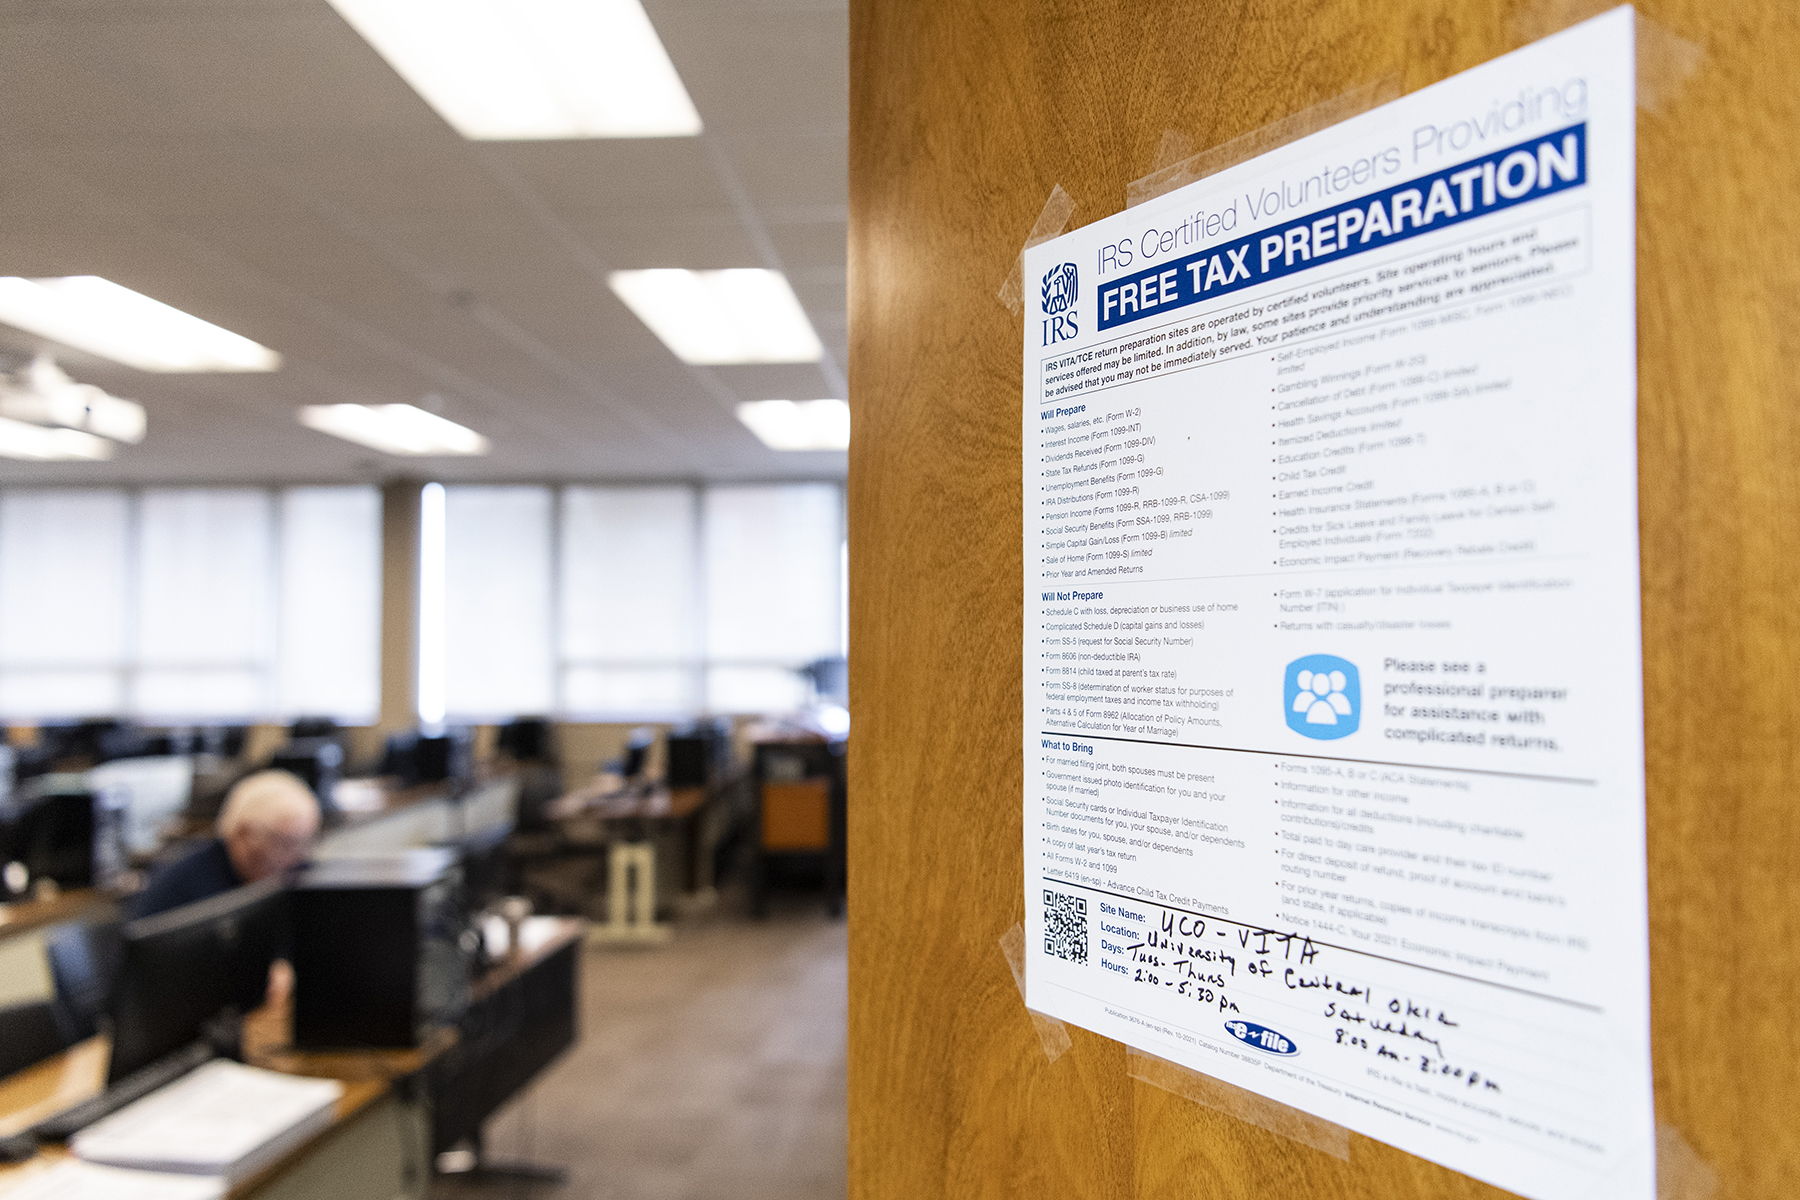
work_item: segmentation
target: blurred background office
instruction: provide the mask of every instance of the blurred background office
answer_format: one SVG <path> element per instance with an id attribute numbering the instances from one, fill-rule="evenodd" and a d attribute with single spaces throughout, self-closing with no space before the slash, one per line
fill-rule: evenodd
<path id="1" fill-rule="evenodd" d="M 233 1184 L 243 1194 L 667 1197 L 840 1197 L 844 1184 L 845 473 L 847 17 L 843 0 L 27 0 L 0 11 L 0 918 L 0 1159 L 0 1194 L 34 1185 L 96 1120 L 220 1057 L 340 1085 L 334 1122 L 362 1131 L 368 1162 L 299 1141 Z M 270 768 L 295 776 L 317 799 L 320 828 L 262 882 L 227 869 L 232 787 Z M 174 1003 L 169 979 L 204 968 L 226 982 Z M 395 995 L 370 982 L 397 955 L 418 967 Z M 133 900 L 156 879 L 187 879 L 175 905 Z"/>

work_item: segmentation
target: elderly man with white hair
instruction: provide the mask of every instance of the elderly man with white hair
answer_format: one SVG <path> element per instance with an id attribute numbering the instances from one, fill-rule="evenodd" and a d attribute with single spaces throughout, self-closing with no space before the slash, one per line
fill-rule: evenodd
<path id="1" fill-rule="evenodd" d="M 132 916 L 148 916 L 213 896 L 243 885 L 286 874 L 303 864 L 321 824 L 319 804 L 306 784 L 292 773 L 267 769 L 241 779 L 228 794 L 217 823 L 215 837 L 153 870 L 145 888 L 129 903 Z"/>

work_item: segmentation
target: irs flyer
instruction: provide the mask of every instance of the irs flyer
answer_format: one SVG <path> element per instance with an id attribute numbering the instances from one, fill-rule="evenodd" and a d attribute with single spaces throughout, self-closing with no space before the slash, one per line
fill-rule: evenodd
<path id="1" fill-rule="evenodd" d="M 1024 340 L 1024 843 L 1028 1005 L 1535 1200 L 1646 1200 L 1654 1194 L 1637 524 L 1633 13 L 1621 8 L 1268 154 L 1026 251 Z"/>

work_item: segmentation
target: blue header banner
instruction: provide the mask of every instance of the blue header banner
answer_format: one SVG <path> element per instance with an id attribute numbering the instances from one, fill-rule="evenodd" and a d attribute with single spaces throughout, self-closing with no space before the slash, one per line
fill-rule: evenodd
<path id="1" fill-rule="evenodd" d="M 1579 123 L 1367 196 L 1304 216 L 1102 285 L 1098 291 L 1098 328 L 1113 328 L 1270 281 L 1580 186 L 1587 180 L 1586 123 Z"/>

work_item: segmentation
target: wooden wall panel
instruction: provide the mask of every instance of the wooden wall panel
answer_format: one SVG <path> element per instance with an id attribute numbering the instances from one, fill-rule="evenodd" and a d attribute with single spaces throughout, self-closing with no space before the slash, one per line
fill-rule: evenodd
<path id="1" fill-rule="evenodd" d="M 1053 183 L 1071 192 L 1082 224 L 1122 208 L 1125 182 L 1147 171 L 1165 128 L 1213 145 L 1385 75 L 1414 90 L 1555 28 L 1554 6 L 1490 0 L 1404 0 L 1318 5 L 1291 0 L 852 0 L 851 390 L 856 422 L 851 458 L 852 654 L 857 750 L 851 769 L 851 1191 L 855 1200 L 1301 1197 L 1439 1200 L 1503 1194 L 1364 1138 L 1344 1163 L 1129 1079 L 1122 1046 L 1080 1031 L 1060 1061 L 1045 1060 L 996 942 L 1021 916 L 1019 319 L 994 297 Z M 1641 454 L 1655 1059 L 1658 1111 L 1717 1172 L 1721 1198 L 1782 1196 L 1800 1172 L 1800 1045 L 1792 1013 L 1799 987 L 1796 762 L 1800 475 L 1800 224 L 1797 220 L 1800 23 L 1789 0 L 1653 0 L 1640 10 L 1699 52 L 1698 70 L 1640 119 Z"/>

